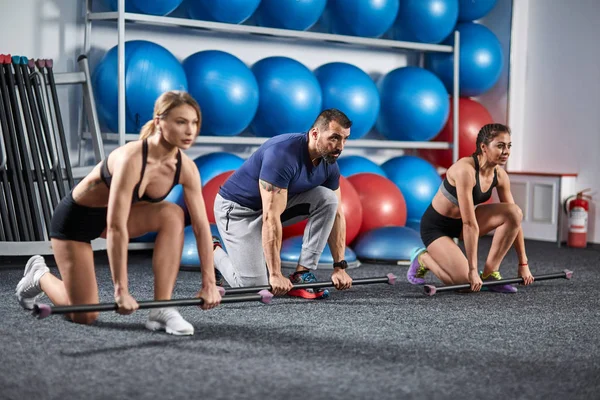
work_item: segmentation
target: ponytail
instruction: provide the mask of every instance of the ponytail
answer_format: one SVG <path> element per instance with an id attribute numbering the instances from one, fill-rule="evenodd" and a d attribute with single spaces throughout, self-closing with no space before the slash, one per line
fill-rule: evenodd
<path id="1" fill-rule="evenodd" d="M 153 118 L 152 120 L 148 121 L 142 128 L 140 132 L 140 136 L 139 138 L 140 140 L 144 140 L 150 137 L 155 132 L 156 128 L 155 123 Z"/>

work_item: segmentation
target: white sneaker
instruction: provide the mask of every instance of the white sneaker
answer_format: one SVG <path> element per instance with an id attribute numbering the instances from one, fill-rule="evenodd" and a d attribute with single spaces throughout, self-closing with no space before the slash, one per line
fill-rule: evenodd
<path id="1" fill-rule="evenodd" d="M 35 255 L 29 259 L 25 267 L 23 277 L 17 285 L 15 293 L 20 305 L 24 308 L 30 310 L 32 309 L 36 301 L 43 293 L 39 283 L 42 276 L 50 270 L 46 265 L 43 256 Z"/>
<path id="2" fill-rule="evenodd" d="M 150 310 L 148 320 L 145 325 L 147 329 L 155 331 L 156 330 L 165 330 L 167 334 L 180 335 L 194 335 L 194 327 L 182 317 L 178 311 L 174 308 L 160 308 Z"/>

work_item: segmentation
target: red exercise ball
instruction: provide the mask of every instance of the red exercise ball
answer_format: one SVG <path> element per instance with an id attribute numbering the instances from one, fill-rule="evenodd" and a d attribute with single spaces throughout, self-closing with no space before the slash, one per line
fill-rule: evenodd
<path id="1" fill-rule="evenodd" d="M 206 211 L 208 217 L 209 223 L 216 223 L 215 219 L 214 210 L 214 204 L 215 200 L 220 188 L 234 171 L 235 170 L 231 170 L 222 173 L 218 175 L 206 182 L 202 188 L 202 194 L 204 199 Z"/>
<path id="2" fill-rule="evenodd" d="M 459 159 L 470 156 L 476 149 L 476 141 L 479 130 L 485 125 L 489 123 L 494 123 L 492 117 L 486 108 L 476 101 L 462 96 L 459 100 Z M 418 152 L 420 156 L 436 166 L 448 168 L 452 165 L 452 150 L 433 150 L 423 149 Z M 443 129 L 433 140 L 437 142 L 448 142 L 452 141 L 453 110 L 451 101 L 450 115 Z"/>
<path id="3" fill-rule="evenodd" d="M 360 173 L 350 176 L 348 179 L 355 189 L 358 194 L 362 205 L 363 217 L 359 232 L 361 234 L 380 227 L 389 226 L 405 226 L 407 218 L 407 212 L 406 203 L 403 195 L 399 188 L 390 180 L 382 176 L 371 173 Z"/>
<path id="4" fill-rule="evenodd" d="M 346 222 L 346 245 L 350 244 L 359 233 L 363 215 L 361 202 L 358 194 L 347 178 L 340 176 L 340 187 L 342 198 L 342 209 Z M 308 220 L 304 220 L 289 226 L 283 227 L 283 239 L 295 236 L 302 236 Z"/>

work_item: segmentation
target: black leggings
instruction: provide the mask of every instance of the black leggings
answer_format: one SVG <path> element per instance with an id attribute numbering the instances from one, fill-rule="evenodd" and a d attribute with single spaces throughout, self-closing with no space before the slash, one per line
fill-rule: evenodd
<path id="1" fill-rule="evenodd" d="M 69 240 L 88 243 L 97 238 L 102 234 L 106 227 L 107 215 L 107 208 L 103 207 L 95 208 L 78 205 L 74 200 L 70 191 L 61 201 L 56 208 L 51 221 L 50 234 L 50 238 L 54 238 L 64 240 Z"/>
<path id="2" fill-rule="evenodd" d="M 461 219 L 447 217 L 442 215 L 435 210 L 431 204 L 430 204 L 422 217 L 420 227 L 421 239 L 427 248 L 432 242 L 441 237 L 447 236 L 451 238 L 459 238 L 462 232 L 463 224 Z"/>

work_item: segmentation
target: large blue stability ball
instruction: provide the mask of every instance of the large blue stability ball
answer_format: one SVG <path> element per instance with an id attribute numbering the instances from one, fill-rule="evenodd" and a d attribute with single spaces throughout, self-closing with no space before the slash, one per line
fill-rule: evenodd
<path id="1" fill-rule="evenodd" d="M 401 0 L 399 13 L 391 31 L 391 37 L 396 40 L 429 43 L 441 43 L 452 31 L 457 21 L 459 9 L 458 4 L 458 0 Z"/>
<path id="2" fill-rule="evenodd" d="M 471 21 L 479 19 L 483 17 L 489 13 L 493 9 L 496 4 L 497 0 L 458 0 L 459 4 L 459 13 L 458 20 L 462 22 L 465 21 Z"/>
<path id="3" fill-rule="evenodd" d="M 245 160 L 234 154 L 223 152 L 213 152 L 195 158 L 194 162 L 200 173 L 201 185 L 205 186 L 208 181 L 224 172 L 234 170 L 240 167 Z M 184 195 L 183 186 L 179 184 L 174 187 L 164 200 L 177 204 L 183 209 L 185 216 L 185 223 L 187 226 L 190 222 L 189 212 L 184 199 Z"/>
<path id="4" fill-rule="evenodd" d="M 182 2 L 182 0 L 125 0 L 125 12 L 139 13 L 162 16 L 168 15 L 176 9 Z M 114 11 L 118 11 L 118 0 L 105 0 L 105 3 Z"/>
<path id="5" fill-rule="evenodd" d="M 267 27 L 305 31 L 316 23 L 322 14 L 326 6 L 327 0 L 262 0 L 254 16 L 258 25 Z"/>
<path id="6" fill-rule="evenodd" d="M 134 238 L 130 238 L 130 242 L 137 243 L 154 243 L 155 240 L 158 234 L 158 232 L 149 232 L 145 234 Z"/>
<path id="7" fill-rule="evenodd" d="M 375 229 L 368 232 L 358 237 L 354 243 L 355 252 L 359 260 L 363 262 L 376 262 L 395 263 L 409 260 L 414 249 L 424 246 L 419 233 L 411 228 L 405 227 L 388 226 Z"/>
<path id="8" fill-rule="evenodd" d="M 323 109 L 336 108 L 345 113 L 352 122 L 350 139 L 358 139 L 367 134 L 373 127 L 379 114 L 380 104 L 379 94 L 376 85 L 369 75 L 359 68 L 350 64 L 339 62 L 332 62 L 319 67 L 313 72 L 320 84 L 323 97 Z"/>
<path id="9" fill-rule="evenodd" d="M 332 33 L 346 35 L 368 37 L 380 37 L 392 26 L 396 18 L 399 8 L 400 0 L 329 0 L 326 12 L 326 19 L 325 26 L 329 26 L 329 29 Z"/>
<path id="10" fill-rule="evenodd" d="M 303 236 L 295 236 L 284 240 L 282 244 L 280 255 L 281 255 L 282 266 L 289 268 L 296 268 L 302 249 Z M 333 269 L 333 258 L 328 244 L 326 245 L 322 253 L 317 266 L 321 269 Z M 348 264 L 348 268 L 356 268 L 360 266 L 354 251 L 348 247 L 345 248 L 344 258 Z"/>
<path id="11" fill-rule="evenodd" d="M 184 228 L 184 242 L 180 264 L 182 268 L 189 269 L 200 269 L 201 263 L 197 247 L 197 243 L 195 235 L 193 231 L 193 227 L 191 225 Z M 210 225 L 212 235 L 217 237 L 220 239 L 221 237 L 215 224 Z M 224 250 L 225 250 L 224 244 L 221 243 Z"/>
<path id="12" fill-rule="evenodd" d="M 407 220 L 420 220 L 423 214 L 431 202 L 441 183 L 441 178 L 434 166 L 425 160 L 415 156 L 401 156 L 390 159 L 381 165 L 390 180 L 394 182 L 403 193 L 407 208 Z"/>
<path id="13" fill-rule="evenodd" d="M 165 199 L 165 200 L 176 204 L 180 206 L 183 210 L 185 219 L 184 222 L 186 226 L 190 224 L 191 221 L 186 203 L 185 203 L 183 187 L 181 184 L 176 184 L 171 190 Z"/>
<path id="14" fill-rule="evenodd" d="M 313 73 L 305 66 L 299 62 L 290 58 L 278 56 L 263 59 L 254 64 L 251 68 L 258 82 L 260 96 L 258 109 L 254 120 L 250 126 L 255 135 L 271 137 L 279 134 L 297 132 L 303 132 L 308 130 L 322 109 L 322 97 L 320 85 Z"/>
<path id="15" fill-rule="evenodd" d="M 483 25 L 470 22 L 459 23 L 456 27 L 460 34 L 459 90 L 461 96 L 468 97 L 477 96 L 486 92 L 494 86 L 501 75 L 504 59 L 501 44 L 493 32 Z M 444 83 L 450 93 L 453 88 L 453 55 L 449 53 L 428 53 L 426 57 L 425 66 L 436 74 Z M 450 45 L 454 45 L 454 35 L 452 35 L 442 43 Z"/>
<path id="16" fill-rule="evenodd" d="M 164 48 L 154 43 L 146 41 L 130 41 L 125 43 L 125 81 L 126 103 L 126 128 L 128 133 L 138 133 L 143 125 L 153 118 L 154 104 L 157 98 L 166 91 L 173 90 L 180 90 L 187 91 L 187 81 L 184 70 L 177 58 Z M 118 81 L 117 48 L 116 45 L 106 53 L 94 70 L 92 79 L 99 118 L 114 132 L 118 132 Z"/>
<path id="17" fill-rule="evenodd" d="M 427 141 L 434 138 L 443 128 L 449 116 L 450 103 L 448 93 L 439 78 L 429 71 L 418 67 L 402 67 L 392 71 L 385 75 L 378 81 L 381 103 L 381 110 L 377 125 L 378 131 L 389 139 L 396 140 L 419 141 Z"/>
<path id="18" fill-rule="evenodd" d="M 186 0 L 184 5 L 190 18 L 200 20 L 237 24 L 244 22 L 255 12 L 261 0 Z"/>
<path id="19" fill-rule="evenodd" d="M 244 163 L 244 159 L 234 154 L 225 152 L 213 152 L 198 157 L 193 160 L 198 169 L 203 186 L 209 181 L 221 173 L 237 169 Z"/>
<path id="20" fill-rule="evenodd" d="M 361 173 L 373 173 L 381 176 L 386 177 L 386 175 L 382 168 L 377 164 L 369 159 L 365 157 L 357 155 L 341 156 L 337 161 L 341 175 L 347 178 L 353 175 Z"/>
<path id="21" fill-rule="evenodd" d="M 184 60 L 183 65 L 187 79 L 189 92 L 199 104 L 202 111 L 202 121 L 201 134 L 206 135 L 229 136 L 237 135 L 246 129 L 254 117 L 258 106 L 259 98 L 258 85 L 253 73 L 240 59 L 226 52 L 215 50 L 196 52 Z"/>

